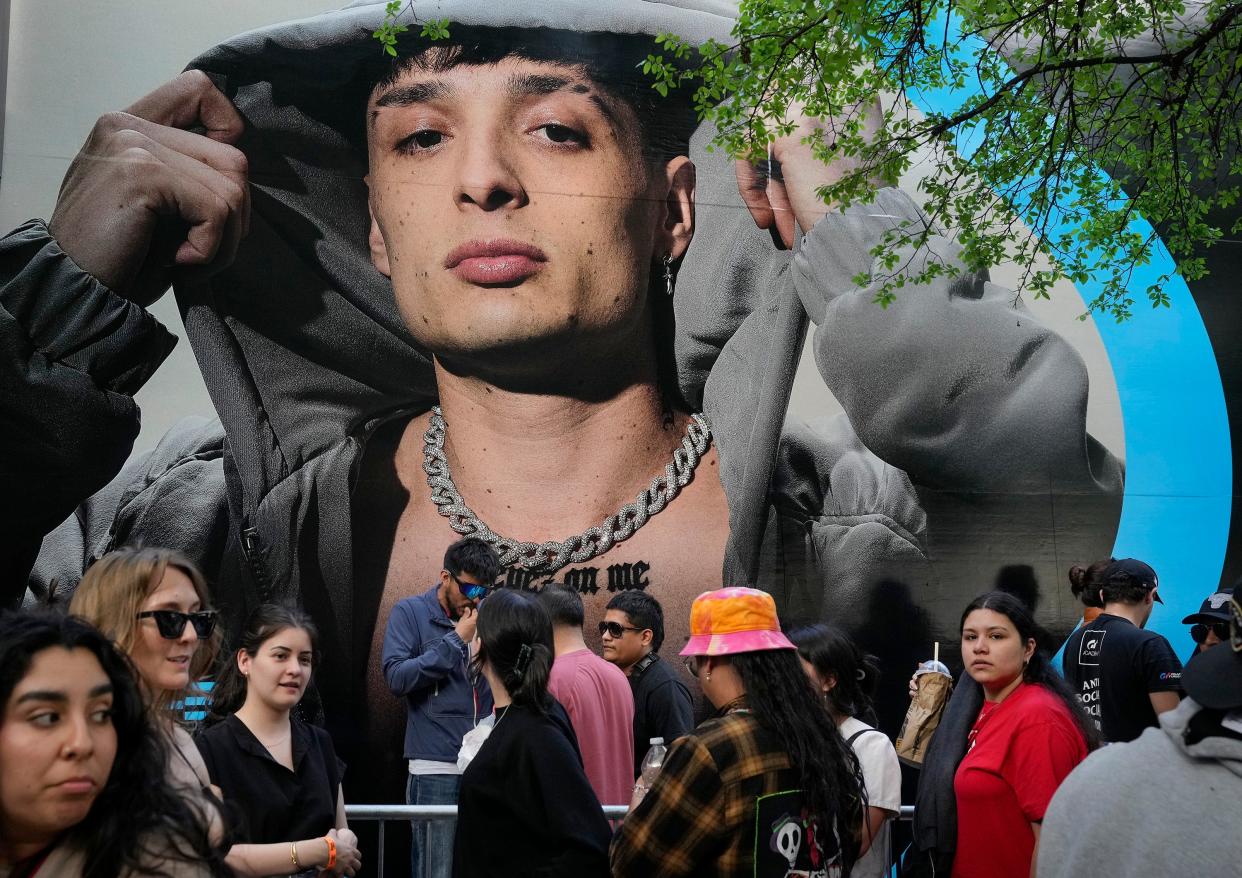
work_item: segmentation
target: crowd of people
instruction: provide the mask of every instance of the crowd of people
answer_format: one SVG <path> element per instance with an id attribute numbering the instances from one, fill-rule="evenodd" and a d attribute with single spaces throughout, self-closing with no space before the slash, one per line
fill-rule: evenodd
<path id="1" fill-rule="evenodd" d="M 706 591 L 693 604 L 683 659 L 703 698 L 697 726 L 690 689 L 659 654 L 664 632 L 661 605 L 640 590 L 618 593 L 600 627 L 602 656 L 587 647 L 581 597 L 561 582 L 530 591 L 497 586 L 498 560 L 486 543 L 468 537 L 449 547 L 439 583 L 393 609 L 384 648 L 384 677 L 407 706 L 408 802 L 457 805 L 457 820 L 415 822 L 411 876 L 587 875 L 858 876 L 941 874 L 960 876 L 1168 875 L 1190 866 L 1220 873 L 1242 859 L 1230 822 L 1242 793 L 1242 585 L 1214 594 L 1189 618 L 1195 654 L 1184 671 L 1167 639 L 1143 628 L 1159 598 L 1157 574 L 1140 560 L 1114 559 L 1070 572 L 1073 591 L 1099 610 L 1066 641 L 1060 672 L 1040 643 L 1032 610 L 1010 592 L 988 592 L 961 613 L 961 673 L 922 764 L 912 844 L 896 859 L 890 827 L 900 808 L 901 774 L 893 742 L 872 724 L 876 663 L 829 623 L 783 630 L 771 595 L 748 587 Z M 34 609 L 0 616 L 0 877 L 358 875 L 364 857 L 345 817 L 342 766 L 328 733 L 297 715 L 321 656 L 315 625 L 301 609 L 269 603 L 255 608 L 222 662 L 216 613 L 202 575 L 176 551 L 122 547 L 93 564 L 63 614 Z M 208 720 L 190 734 L 173 708 L 207 676 L 214 676 Z M 1163 831 L 1121 834 L 1159 809 Z M 625 819 L 609 823 L 601 805 L 628 804 Z"/>

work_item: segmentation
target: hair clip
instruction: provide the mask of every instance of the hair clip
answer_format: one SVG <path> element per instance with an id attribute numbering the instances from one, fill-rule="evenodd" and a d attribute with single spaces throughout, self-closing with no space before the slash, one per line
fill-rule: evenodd
<path id="1" fill-rule="evenodd" d="M 516 661 L 515 660 L 514 670 L 517 675 L 523 676 L 529 664 L 532 652 L 530 645 L 523 643 L 520 647 Z"/>

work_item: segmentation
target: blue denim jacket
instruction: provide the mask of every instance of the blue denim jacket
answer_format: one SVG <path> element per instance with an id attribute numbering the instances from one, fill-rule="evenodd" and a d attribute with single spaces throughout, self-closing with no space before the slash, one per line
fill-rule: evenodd
<path id="1" fill-rule="evenodd" d="M 438 601 L 438 585 L 423 594 L 401 600 L 394 607 L 388 619 L 382 654 L 382 665 L 386 681 L 394 694 L 405 699 L 408 711 L 404 749 L 405 758 L 456 762 L 462 739 L 473 726 L 476 716 L 482 718 L 491 712 L 493 704 L 490 689 L 482 678 L 472 687 L 468 677 L 468 647 L 455 632 L 453 624 Z"/>

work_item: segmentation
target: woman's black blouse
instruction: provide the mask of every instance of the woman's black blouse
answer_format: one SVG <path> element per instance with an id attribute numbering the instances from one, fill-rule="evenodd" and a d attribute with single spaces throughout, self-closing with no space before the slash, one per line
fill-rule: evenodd
<path id="1" fill-rule="evenodd" d="M 293 772 L 277 762 L 243 722 L 235 716 L 230 717 L 200 733 L 195 739 L 212 781 L 223 793 L 226 819 L 230 830 L 230 842 L 258 844 L 284 842 L 325 836 L 336 825 L 336 804 L 343 766 L 337 758 L 330 737 L 321 729 L 291 718 Z"/>

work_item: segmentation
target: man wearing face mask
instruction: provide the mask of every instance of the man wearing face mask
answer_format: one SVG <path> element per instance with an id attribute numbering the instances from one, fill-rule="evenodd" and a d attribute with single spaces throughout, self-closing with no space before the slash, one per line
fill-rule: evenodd
<path id="1" fill-rule="evenodd" d="M 469 679 L 469 644 L 475 637 L 478 604 L 491 590 L 500 565 L 495 552 L 479 539 L 465 538 L 448 547 L 438 583 L 425 593 L 398 601 L 389 617 L 382 654 L 383 674 L 393 694 L 405 701 L 407 712 L 404 755 L 408 761 L 407 804 L 456 804 L 460 772 L 456 761 L 463 738 L 481 717 L 491 713 L 492 697 L 485 681 Z M 450 873 L 455 821 L 413 821 L 411 878 L 446 878 Z"/>

